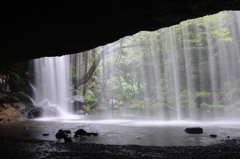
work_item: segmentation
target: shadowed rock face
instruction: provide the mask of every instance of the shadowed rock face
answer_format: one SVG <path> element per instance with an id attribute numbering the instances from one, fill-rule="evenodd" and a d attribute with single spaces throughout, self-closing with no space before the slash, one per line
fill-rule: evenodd
<path id="1" fill-rule="evenodd" d="M 184 20 L 195 18 L 220 12 L 226 10 L 240 10 L 240 0 L 180 0 L 144 0 L 146 1 L 136 0 L 108 1 L 90 0 L 92 1 L 68 1 L 55 3 L 50 1 L 30 2 L 24 2 L 20 1 L 16 2 L 2 1 L 0 7 L 0 17 L 1 21 L 0 30 L 0 62 L 9 62 L 24 61 L 45 56 L 58 56 L 66 54 L 76 53 L 94 48 L 98 46 L 113 42 L 125 36 L 131 35 L 143 30 L 151 31 L 177 24 Z"/>

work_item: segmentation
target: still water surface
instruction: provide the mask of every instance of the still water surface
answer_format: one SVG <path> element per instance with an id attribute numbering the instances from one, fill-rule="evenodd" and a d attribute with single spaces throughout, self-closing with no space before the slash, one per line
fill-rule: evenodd
<path id="1" fill-rule="evenodd" d="M 240 137 L 240 123 L 238 120 L 234 121 L 223 120 L 213 121 L 193 121 L 183 120 L 179 121 L 175 120 L 162 121 L 152 117 L 139 117 L 132 115 L 126 115 L 98 116 L 83 115 L 85 116 L 70 115 L 64 118 L 43 118 L 16 123 L 11 123 L 0 125 L 0 137 L 20 137 L 34 139 L 58 141 L 55 137 L 56 132 L 60 129 L 70 130 L 74 132 L 79 129 L 83 129 L 89 132 L 97 132 L 99 135 L 95 137 L 88 137 L 84 139 L 72 139 L 76 142 L 89 143 L 107 144 L 126 145 L 133 144 L 151 146 L 151 145 L 158 146 L 183 146 L 206 145 L 212 144 L 220 142 L 230 136 L 230 138 L 235 138 Z M 187 127 L 195 127 L 198 126 L 203 127 L 204 134 L 188 134 L 183 131 Z M 217 138 L 211 138 L 209 134 L 218 134 Z M 50 136 L 43 136 L 46 132 Z"/>

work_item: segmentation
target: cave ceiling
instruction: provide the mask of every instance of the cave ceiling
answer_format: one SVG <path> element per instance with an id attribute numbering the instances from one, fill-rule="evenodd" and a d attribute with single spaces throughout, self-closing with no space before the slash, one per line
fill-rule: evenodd
<path id="1" fill-rule="evenodd" d="M 221 11 L 232 10 L 240 10 L 240 0 L 151 0 L 134 0 L 106 1 L 92 0 L 56 2 L 52 1 L 33 1 L 27 2 L 21 1 L 13 2 L 5 0 L 0 4 L 0 16 L 1 20 L 0 27 L 0 63 L 9 62 L 26 61 L 32 59 L 47 56 L 57 56 L 81 52 L 116 41 L 125 36 L 132 35 L 143 30 L 151 31 L 177 24 L 185 20 L 200 17 L 217 13 Z"/>

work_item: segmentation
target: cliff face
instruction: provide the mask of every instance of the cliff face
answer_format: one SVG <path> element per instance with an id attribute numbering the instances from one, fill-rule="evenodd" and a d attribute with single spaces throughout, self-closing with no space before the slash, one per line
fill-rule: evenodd
<path id="1" fill-rule="evenodd" d="M 2 1 L 0 7 L 0 17 L 1 21 L 0 30 L 0 63 L 9 62 L 24 61 L 45 56 L 57 56 L 79 52 L 91 49 L 98 46 L 113 42 L 125 36 L 131 35 L 143 30 L 151 31 L 177 24 L 184 20 L 200 17 L 206 15 L 217 13 L 226 10 L 240 10 L 240 0 L 223 0 L 219 1 L 213 0 L 183 0 L 179 1 L 175 0 L 151 0 L 145 1 L 139 0 L 105 1 L 92 0 L 90 1 L 82 1 L 48 2 L 43 1 L 39 2 L 16 2 Z"/>

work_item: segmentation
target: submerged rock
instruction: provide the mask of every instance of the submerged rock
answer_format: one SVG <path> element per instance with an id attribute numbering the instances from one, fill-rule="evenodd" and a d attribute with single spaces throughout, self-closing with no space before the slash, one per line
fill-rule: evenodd
<path id="1" fill-rule="evenodd" d="M 203 133 L 203 129 L 200 127 L 189 127 L 191 128 L 187 128 L 184 130 L 186 133 L 193 134 L 202 134 Z"/>
<path id="2" fill-rule="evenodd" d="M 210 134 L 210 137 L 215 138 L 218 136 L 215 134 Z"/>

